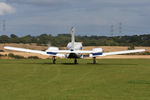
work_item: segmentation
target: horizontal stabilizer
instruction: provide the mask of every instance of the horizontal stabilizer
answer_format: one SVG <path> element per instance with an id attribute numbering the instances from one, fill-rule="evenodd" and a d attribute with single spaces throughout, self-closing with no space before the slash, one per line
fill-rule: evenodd
<path id="1" fill-rule="evenodd" d="M 85 54 L 83 53 L 87 54 L 94 53 L 94 51 L 82 50 L 77 50 L 73 51 L 67 50 L 59 50 L 57 51 L 51 51 L 49 52 L 62 53 L 78 53 L 76 54 L 80 53 L 78 54 Z"/>

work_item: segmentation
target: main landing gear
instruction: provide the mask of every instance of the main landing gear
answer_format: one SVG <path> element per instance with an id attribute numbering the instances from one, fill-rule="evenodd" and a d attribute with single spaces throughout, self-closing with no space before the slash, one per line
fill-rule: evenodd
<path id="1" fill-rule="evenodd" d="M 77 64 L 77 58 L 74 59 L 74 64 Z"/>
<path id="2" fill-rule="evenodd" d="M 96 64 L 96 57 L 93 57 L 93 64 Z M 74 64 L 77 64 L 77 58 L 74 59 Z"/>
<path id="3" fill-rule="evenodd" d="M 56 64 L 56 59 L 54 55 L 52 58 L 52 63 L 55 64 Z"/>
<path id="4" fill-rule="evenodd" d="M 56 64 L 56 57 L 54 55 L 52 58 L 52 63 L 55 64 Z M 96 57 L 93 57 L 93 64 L 96 64 Z M 74 64 L 77 64 L 77 58 L 74 58 Z"/>
<path id="5" fill-rule="evenodd" d="M 93 64 L 96 64 L 96 57 L 93 57 Z"/>

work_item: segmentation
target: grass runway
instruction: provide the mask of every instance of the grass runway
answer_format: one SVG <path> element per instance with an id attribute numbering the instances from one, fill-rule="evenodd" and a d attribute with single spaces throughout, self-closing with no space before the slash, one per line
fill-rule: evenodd
<path id="1" fill-rule="evenodd" d="M 36 60 L 0 60 L 0 100 L 150 100 L 150 59 L 120 59 L 122 60 L 116 59 L 101 59 L 97 60 L 98 64 L 91 64 L 92 60 L 88 59 L 82 59 L 78 60 L 79 64 L 76 65 L 72 64 L 73 60 L 65 59 L 58 59 L 55 65 L 50 63 L 50 60 L 43 60 L 40 59 Z"/>

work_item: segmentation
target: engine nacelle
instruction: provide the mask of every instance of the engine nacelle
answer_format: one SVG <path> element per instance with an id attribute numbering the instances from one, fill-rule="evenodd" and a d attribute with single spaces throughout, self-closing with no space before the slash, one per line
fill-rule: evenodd
<path id="1" fill-rule="evenodd" d="M 103 49 L 101 48 L 94 48 L 93 51 L 96 52 L 103 52 Z"/>
<path id="2" fill-rule="evenodd" d="M 103 53 L 103 49 L 101 48 L 94 48 L 93 51 L 93 53 L 88 55 L 90 56 L 88 57 L 97 57 L 102 55 Z"/>
<path id="3" fill-rule="evenodd" d="M 47 51 L 58 51 L 60 49 L 57 47 L 50 47 L 45 51 L 49 52 Z"/>

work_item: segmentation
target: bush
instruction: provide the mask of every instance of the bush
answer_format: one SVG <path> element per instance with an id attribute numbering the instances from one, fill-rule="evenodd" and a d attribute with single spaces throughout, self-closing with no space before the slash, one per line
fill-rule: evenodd
<path id="1" fill-rule="evenodd" d="M 128 49 L 129 50 L 134 50 L 135 48 L 133 44 L 131 44 Z"/>
<path id="2" fill-rule="evenodd" d="M 9 53 L 8 56 L 9 57 L 17 59 L 25 59 L 25 57 L 24 56 L 16 55 L 12 54 L 14 53 Z"/>
<path id="3" fill-rule="evenodd" d="M 39 57 L 35 56 L 29 56 L 28 59 L 39 59 Z"/>
<path id="4" fill-rule="evenodd" d="M 1 57 L 5 55 L 0 54 L 0 58 Z"/>
<path id="5" fill-rule="evenodd" d="M 4 52 L 4 50 L 0 50 L 0 52 Z"/>
<path id="6" fill-rule="evenodd" d="M 14 57 L 14 54 L 13 53 L 9 53 L 8 56 L 9 57 Z"/>
<path id="7" fill-rule="evenodd" d="M 150 52 L 147 51 L 145 52 L 140 53 L 140 55 L 150 55 Z"/>

